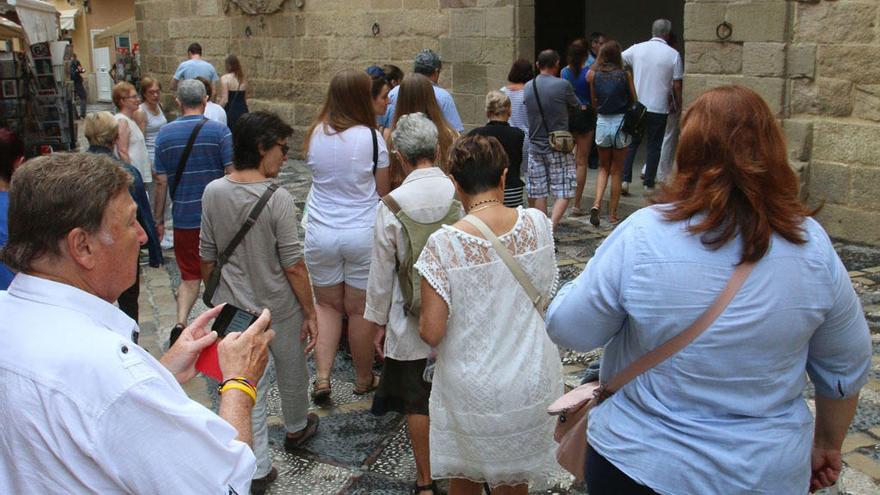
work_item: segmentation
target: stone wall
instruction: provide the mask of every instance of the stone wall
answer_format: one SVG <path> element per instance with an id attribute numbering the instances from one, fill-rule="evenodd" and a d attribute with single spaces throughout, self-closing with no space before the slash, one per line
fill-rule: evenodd
<path id="1" fill-rule="evenodd" d="M 788 140 L 791 164 L 801 175 L 804 195 L 812 205 L 825 204 L 818 217 L 832 236 L 880 245 L 880 196 L 876 189 L 880 182 L 880 23 L 880 2 L 873 0 L 688 0 L 685 6 L 685 27 L 686 53 L 684 90 L 686 104 L 707 88 L 725 84 L 741 84 L 751 87 L 761 94 L 781 120 Z M 725 21 L 731 28 L 730 37 L 722 42 L 715 29 Z"/>
<path id="2" fill-rule="evenodd" d="M 498 88 L 505 82 L 510 63 L 519 53 L 530 54 L 533 48 L 533 2 L 520 0 L 358 0 L 285 1 L 280 12 L 266 15 L 245 15 L 233 4 L 225 14 L 222 0 L 136 0 L 136 15 L 144 73 L 158 75 L 162 81 L 169 81 L 176 67 L 185 58 L 187 45 L 195 41 L 202 44 L 205 58 L 220 70 L 225 56 L 231 52 L 238 55 L 255 91 L 249 102 L 251 110 L 268 109 L 277 112 L 296 126 L 295 149 L 302 139 L 302 134 L 318 111 L 331 76 L 342 68 L 364 68 L 373 64 L 393 63 L 407 72 L 411 71 L 413 57 L 421 48 L 430 48 L 438 52 L 445 61 L 439 84 L 452 92 L 464 123 L 469 126 L 482 124 L 484 97 L 488 90 Z M 373 25 L 378 24 L 378 36 L 373 33 Z"/>

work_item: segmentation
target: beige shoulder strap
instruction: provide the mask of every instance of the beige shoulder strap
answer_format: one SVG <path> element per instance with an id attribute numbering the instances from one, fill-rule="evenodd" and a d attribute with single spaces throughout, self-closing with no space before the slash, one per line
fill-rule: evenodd
<path id="1" fill-rule="evenodd" d="M 467 215 L 462 219 L 476 228 L 485 238 L 491 242 L 496 252 L 505 264 L 525 291 L 538 313 L 543 317 L 548 303 L 547 299 L 539 292 L 521 266 L 514 258 L 508 249 L 502 244 L 498 238 L 482 220 L 473 215 Z"/>

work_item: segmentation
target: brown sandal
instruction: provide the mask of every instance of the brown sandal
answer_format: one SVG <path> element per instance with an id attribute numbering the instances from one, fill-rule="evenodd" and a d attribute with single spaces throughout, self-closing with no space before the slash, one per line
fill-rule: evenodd
<path id="1" fill-rule="evenodd" d="M 378 375 L 372 375 L 372 380 L 369 385 L 365 386 L 355 383 L 355 387 L 353 389 L 353 393 L 357 395 L 363 395 L 375 391 L 378 387 L 380 379 Z"/>
<path id="2" fill-rule="evenodd" d="M 331 380 L 328 378 L 316 378 L 314 382 L 313 389 L 311 397 L 314 402 L 321 402 L 329 400 L 332 392 L 331 387 Z"/>

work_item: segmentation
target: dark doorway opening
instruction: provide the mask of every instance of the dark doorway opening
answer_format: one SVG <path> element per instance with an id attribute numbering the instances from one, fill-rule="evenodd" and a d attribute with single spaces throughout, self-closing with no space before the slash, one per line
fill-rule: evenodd
<path id="1" fill-rule="evenodd" d="M 624 49 L 635 43 L 648 40 L 651 36 L 651 25 L 655 19 L 666 18 L 672 21 L 674 33 L 682 40 L 684 0 L 584 0 L 578 1 L 556 0 L 535 1 L 535 55 L 543 49 L 550 48 L 557 50 L 564 59 L 566 48 L 571 41 L 579 37 L 588 37 L 591 32 L 598 31 L 618 41 Z M 683 53 L 684 47 L 680 42 L 679 48 Z"/>
<path id="2" fill-rule="evenodd" d="M 535 59 L 540 51 L 550 48 L 555 49 L 564 57 L 566 48 L 570 42 L 579 37 L 584 37 L 587 6 L 588 2 L 583 0 L 579 1 L 540 0 L 535 2 Z"/>

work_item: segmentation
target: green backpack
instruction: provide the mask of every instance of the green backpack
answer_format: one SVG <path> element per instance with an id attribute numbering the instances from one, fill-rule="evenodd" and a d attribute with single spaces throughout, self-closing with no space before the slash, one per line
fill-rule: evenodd
<path id="1" fill-rule="evenodd" d="M 412 316 L 420 314 L 421 300 L 420 292 L 421 276 L 414 266 L 426 244 L 429 237 L 444 224 L 453 224 L 461 218 L 461 202 L 453 199 L 449 209 L 443 217 L 435 222 L 425 223 L 418 222 L 409 217 L 392 196 L 389 194 L 381 198 L 382 201 L 401 223 L 403 227 L 403 232 L 409 249 L 405 258 L 401 263 L 398 259 L 396 268 L 403 297 L 405 314 Z"/>

